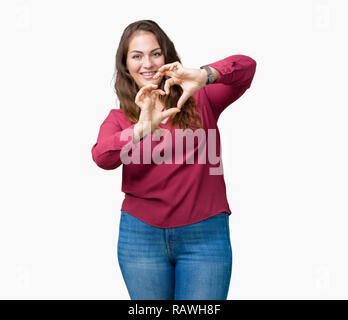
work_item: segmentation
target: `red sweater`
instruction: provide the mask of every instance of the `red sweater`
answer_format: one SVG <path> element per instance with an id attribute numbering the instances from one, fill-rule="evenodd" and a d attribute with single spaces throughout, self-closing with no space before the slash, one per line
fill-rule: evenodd
<path id="1" fill-rule="evenodd" d="M 233 55 L 208 65 L 218 70 L 220 75 L 214 84 L 204 86 L 193 94 L 196 104 L 203 116 L 203 129 L 199 129 L 201 139 L 192 137 L 192 144 L 188 142 L 188 138 L 174 132 L 180 132 L 176 126 L 169 132 L 169 120 L 160 126 L 167 135 L 156 141 L 154 132 L 149 134 L 139 142 L 134 144 L 132 138 L 132 133 L 134 126 L 126 117 L 121 109 L 112 109 L 101 125 L 96 143 L 92 147 L 92 158 L 97 165 L 106 170 L 112 170 L 122 165 L 122 190 L 125 194 L 121 209 L 152 226 L 163 228 L 170 228 L 184 226 L 201 221 L 224 211 L 231 213 L 226 195 L 226 190 L 222 167 L 219 131 L 217 125 L 217 121 L 222 111 L 240 97 L 250 87 L 256 68 L 256 62 L 250 57 L 243 55 Z M 133 148 L 126 162 L 122 156 L 128 154 L 127 149 Z M 130 157 L 139 154 L 140 163 Z M 183 157 L 180 162 L 176 157 L 176 152 Z M 183 153 L 177 152 L 179 146 Z M 146 152 L 147 162 L 143 157 Z M 187 149 L 187 145 L 192 146 Z"/>

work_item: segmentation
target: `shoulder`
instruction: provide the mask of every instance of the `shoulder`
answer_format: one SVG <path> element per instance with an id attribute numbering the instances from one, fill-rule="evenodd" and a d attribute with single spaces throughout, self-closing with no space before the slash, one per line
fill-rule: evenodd
<path id="1" fill-rule="evenodd" d="M 121 121 L 126 118 L 123 112 L 123 110 L 119 109 L 111 109 L 109 112 L 108 117 L 111 121 L 112 120 L 119 122 L 121 119 Z"/>
<path id="2" fill-rule="evenodd" d="M 108 116 L 108 120 L 114 122 L 122 128 L 125 127 L 127 127 L 132 124 L 131 123 L 124 113 L 122 109 L 111 109 L 109 112 Z"/>

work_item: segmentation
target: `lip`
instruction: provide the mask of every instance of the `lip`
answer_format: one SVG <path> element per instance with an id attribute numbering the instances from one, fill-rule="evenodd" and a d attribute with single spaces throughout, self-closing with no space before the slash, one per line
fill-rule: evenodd
<path id="1" fill-rule="evenodd" d="M 144 73 L 140 73 L 145 79 L 149 79 L 153 78 L 153 77 L 156 73 L 158 71 L 149 71 L 149 72 L 153 72 L 153 75 L 144 75 Z M 148 73 L 148 72 L 144 72 L 147 73 Z"/>

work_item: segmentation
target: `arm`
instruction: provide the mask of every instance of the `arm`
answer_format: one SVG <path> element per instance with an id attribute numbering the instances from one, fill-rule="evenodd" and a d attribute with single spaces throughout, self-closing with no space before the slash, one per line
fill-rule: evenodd
<path id="1" fill-rule="evenodd" d="M 249 57 L 244 55 L 233 55 L 224 59 L 207 65 L 207 66 L 211 67 L 215 78 L 217 77 L 215 83 L 202 88 L 209 100 L 216 119 L 220 116 L 221 112 L 228 106 L 238 99 L 250 86 L 254 76 L 256 68 L 256 61 Z"/>
<path id="2" fill-rule="evenodd" d="M 93 146 L 91 150 L 92 154 L 93 161 L 101 168 L 106 170 L 110 170 L 114 169 L 118 167 L 122 164 L 121 157 L 121 149 L 130 142 L 132 141 L 132 136 L 128 136 L 127 140 L 120 137 L 123 132 L 123 137 L 126 136 L 126 130 L 133 130 L 135 126 L 135 123 L 126 129 L 122 130 L 115 117 L 112 113 L 114 111 L 110 111 L 109 115 L 107 117 L 103 122 L 100 128 L 98 136 L 97 141 Z"/>

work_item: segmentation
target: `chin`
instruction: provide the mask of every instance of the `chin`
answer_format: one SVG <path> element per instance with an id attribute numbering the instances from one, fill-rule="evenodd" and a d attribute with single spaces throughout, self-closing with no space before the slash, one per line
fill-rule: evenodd
<path id="1" fill-rule="evenodd" d="M 154 79 L 150 79 L 147 81 L 142 81 L 141 83 L 141 87 L 142 87 L 149 84 L 154 84 L 159 85 L 160 83 L 161 82 L 157 80 L 159 79 L 152 80 Z"/>

